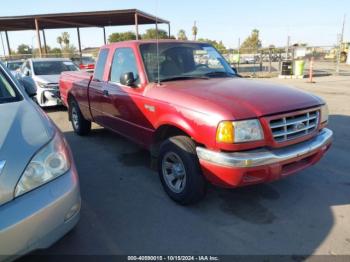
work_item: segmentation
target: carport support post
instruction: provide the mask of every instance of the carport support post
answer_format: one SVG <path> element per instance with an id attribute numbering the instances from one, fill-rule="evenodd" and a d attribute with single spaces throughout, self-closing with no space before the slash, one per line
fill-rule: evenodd
<path id="1" fill-rule="evenodd" d="M 136 40 L 139 40 L 139 35 L 138 20 L 138 15 L 139 14 L 135 13 L 135 26 Z"/>
<path id="2" fill-rule="evenodd" d="M 104 41 L 105 46 L 107 43 L 106 38 L 106 34 L 105 27 L 103 27 Z"/>
<path id="3" fill-rule="evenodd" d="M 169 22 L 168 24 L 168 32 L 169 40 L 171 37 L 171 27 Z"/>
<path id="4" fill-rule="evenodd" d="M 39 56 L 42 57 L 41 42 L 40 34 L 39 30 L 39 26 L 38 19 L 35 18 L 35 23 L 37 38 L 39 52 Z"/>
<path id="5" fill-rule="evenodd" d="M 77 31 L 78 41 L 79 53 L 80 59 L 80 63 L 82 63 L 82 56 L 81 43 L 80 34 L 80 30 L 78 26 Z"/>
<path id="6" fill-rule="evenodd" d="M 8 33 L 9 32 L 5 31 L 6 42 L 7 44 L 9 57 L 11 57 L 11 50 L 9 42 Z"/>
<path id="7" fill-rule="evenodd" d="M 42 31 L 43 35 L 44 47 L 45 53 L 47 56 L 48 52 L 46 41 L 45 31 L 43 29 Z"/>

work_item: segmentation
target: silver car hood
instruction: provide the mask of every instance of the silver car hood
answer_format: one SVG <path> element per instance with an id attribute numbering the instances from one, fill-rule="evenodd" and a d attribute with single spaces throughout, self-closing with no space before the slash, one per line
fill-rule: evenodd
<path id="1" fill-rule="evenodd" d="M 61 75 L 36 75 L 34 76 L 33 77 L 33 78 L 35 81 L 47 84 L 47 83 L 58 84 L 60 76 Z"/>
<path id="2" fill-rule="evenodd" d="M 50 120 L 45 115 L 34 103 L 23 100 L 19 102 L 0 104 L 0 162 L 2 162 L 3 166 L 2 170 L 0 170 L 0 205 L 1 205 L 13 199 L 15 187 L 26 166 L 37 151 L 47 143 L 50 141 L 54 134 L 54 127 Z"/>

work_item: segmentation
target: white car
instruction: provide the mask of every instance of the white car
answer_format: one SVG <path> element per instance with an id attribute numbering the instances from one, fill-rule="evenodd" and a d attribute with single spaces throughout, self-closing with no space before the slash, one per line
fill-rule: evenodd
<path id="1" fill-rule="evenodd" d="M 71 60 L 62 58 L 37 58 L 33 59 L 29 59 L 24 62 L 17 77 L 20 82 L 25 86 L 30 86 L 36 88 L 36 100 L 38 104 L 42 107 L 47 107 L 61 105 L 62 103 L 60 98 L 59 87 L 58 85 L 60 74 L 65 71 L 75 71 L 79 70 L 78 68 Z"/>

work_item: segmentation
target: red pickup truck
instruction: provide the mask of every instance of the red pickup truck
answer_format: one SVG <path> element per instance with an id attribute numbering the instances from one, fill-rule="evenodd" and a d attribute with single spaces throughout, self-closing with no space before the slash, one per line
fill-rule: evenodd
<path id="1" fill-rule="evenodd" d="M 215 48 L 205 43 L 167 40 L 158 42 L 154 41 L 129 41 L 103 46 L 100 50 L 94 74 L 83 72 L 65 72 L 60 77 L 60 91 L 63 102 L 69 109 L 69 118 L 77 135 L 87 135 L 91 128 L 91 122 L 95 122 L 102 126 L 122 135 L 150 150 L 152 157 L 157 160 L 159 176 L 165 190 L 172 199 L 182 204 L 189 204 L 199 200 L 205 195 L 206 181 L 220 186 L 232 188 L 277 180 L 317 163 L 330 146 L 333 132 L 326 128 L 328 121 L 328 110 L 324 101 L 318 97 L 292 88 L 253 81 L 240 78 Z"/>

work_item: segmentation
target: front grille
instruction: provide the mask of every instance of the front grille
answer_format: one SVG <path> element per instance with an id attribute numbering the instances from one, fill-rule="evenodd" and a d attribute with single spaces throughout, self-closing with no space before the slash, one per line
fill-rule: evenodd
<path id="1" fill-rule="evenodd" d="M 297 113 L 294 115 L 271 120 L 270 123 L 270 128 L 272 132 L 273 137 L 276 142 L 283 142 L 295 139 L 309 134 L 316 130 L 318 125 L 319 117 L 319 110 L 314 110 L 304 113 Z"/>

